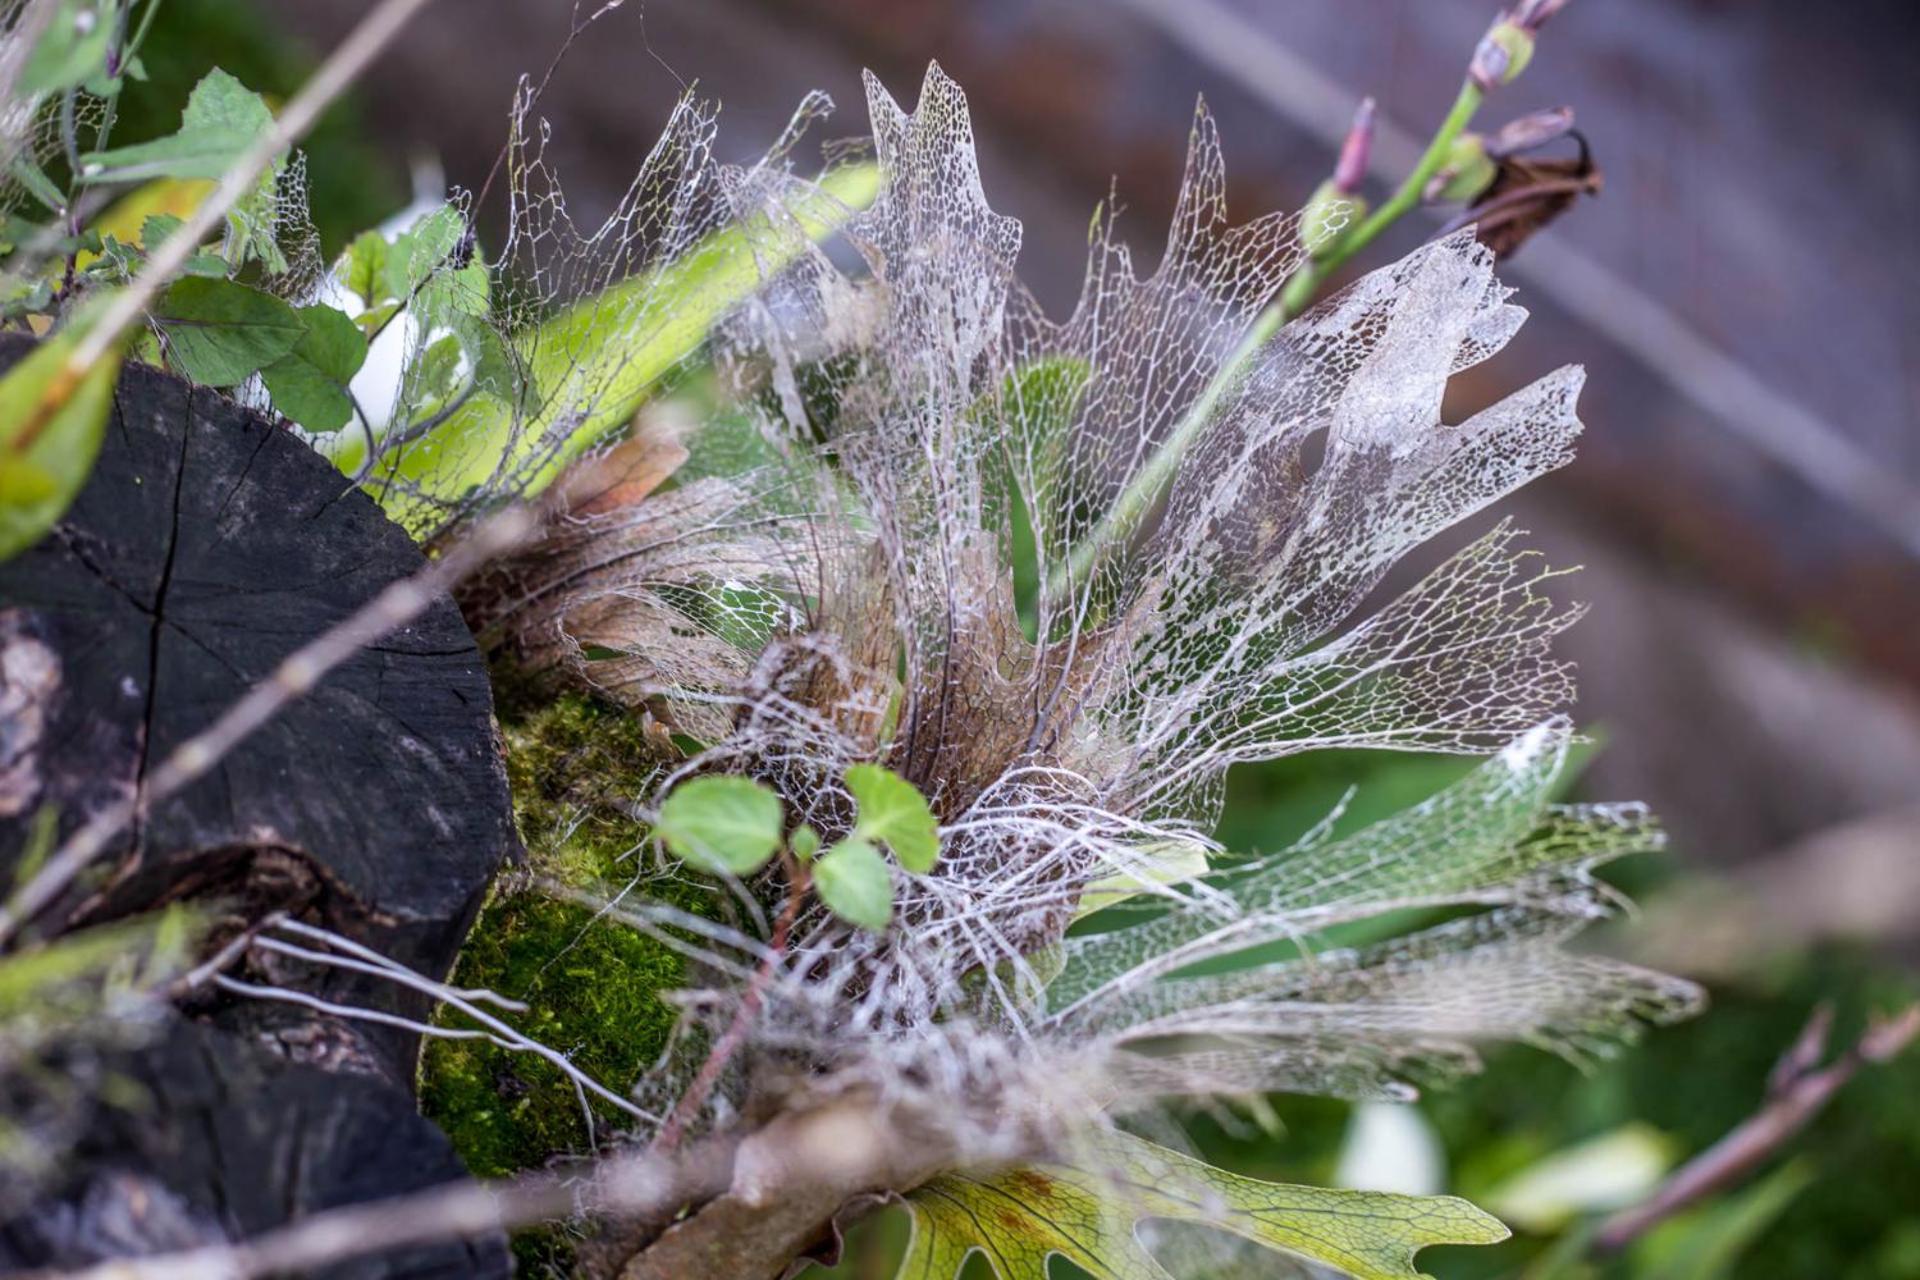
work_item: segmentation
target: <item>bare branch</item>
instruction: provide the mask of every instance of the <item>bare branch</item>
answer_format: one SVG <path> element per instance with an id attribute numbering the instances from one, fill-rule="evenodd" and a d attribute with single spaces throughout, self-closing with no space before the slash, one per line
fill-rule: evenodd
<path id="1" fill-rule="evenodd" d="M 248 195 L 269 165 L 305 134 L 321 113 L 337 98 L 429 0 L 382 0 L 353 30 L 290 101 L 268 129 L 224 174 L 219 185 L 179 230 L 156 249 L 130 286 L 116 295 L 104 313 L 79 342 L 67 363 L 68 376 L 78 378 L 116 344 L 122 334 L 139 320 L 153 297 L 173 278 L 229 211 Z"/>
<path id="2" fill-rule="evenodd" d="M 724 1186 L 732 1166 L 732 1143 L 711 1141 L 672 1158 L 646 1153 L 603 1162 L 583 1174 L 543 1172 L 497 1182 L 462 1181 L 391 1199 L 321 1212 L 245 1241 L 147 1257 L 109 1260 L 78 1271 L 29 1273 L 21 1280 L 243 1280 L 297 1273 L 349 1259 L 411 1246 L 480 1236 L 580 1214 L 653 1217 L 670 1213 L 685 1203 L 712 1195 Z"/>
<path id="3" fill-rule="evenodd" d="M 1617 1253 L 1663 1220 L 1734 1184 L 1775 1153 L 1810 1123 L 1831 1097 L 1865 1066 L 1890 1060 L 1920 1035 L 1920 1003 L 1889 1019 L 1872 1025 L 1856 1044 L 1826 1069 L 1814 1070 L 1831 1022 L 1831 1011 L 1824 1006 L 1816 1010 L 1795 1043 L 1783 1054 L 1770 1079 L 1768 1102 L 1754 1115 L 1674 1173 L 1648 1199 L 1610 1217 L 1593 1237 L 1593 1248 L 1600 1253 Z"/>
<path id="4" fill-rule="evenodd" d="M 543 1171 L 496 1182 L 458 1182 L 387 1200 L 322 1212 L 245 1241 L 160 1255 L 107 1261 L 78 1271 L 29 1273 L 19 1280 L 246 1280 L 295 1273 L 395 1249 L 488 1234 L 576 1216 L 618 1220 L 641 1248 L 614 1261 L 629 1280 L 709 1276 L 756 1280 L 777 1276 L 826 1229 L 837 1209 L 858 1195 L 908 1191 L 950 1163 L 953 1154 L 937 1117 L 876 1105 L 872 1098 L 850 1097 L 821 1107 L 784 1114 L 746 1138 L 716 1137 L 668 1154 L 651 1149 L 608 1159 L 572 1172 Z M 689 1204 L 703 1207 L 669 1227 L 675 1215 Z"/>

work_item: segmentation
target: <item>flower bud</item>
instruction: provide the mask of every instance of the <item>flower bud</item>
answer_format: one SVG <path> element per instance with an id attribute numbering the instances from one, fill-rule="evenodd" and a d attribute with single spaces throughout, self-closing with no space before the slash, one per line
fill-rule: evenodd
<path id="1" fill-rule="evenodd" d="M 1360 103 L 1342 146 L 1332 177 L 1320 185 L 1303 210 L 1300 229 L 1301 242 L 1315 258 L 1322 257 L 1336 246 L 1347 228 L 1365 218 L 1367 203 L 1358 193 L 1366 175 L 1375 128 L 1375 100 L 1369 96 Z"/>
<path id="2" fill-rule="evenodd" d="M 1571 108 L 1565 106 L 1531 113 L 1509 122 L 1498 129 L 1486 142 L 1486 150 L 1495 160 L 1534 150 L 1571 132 L 1574 124 L 1574 114 Z"/>
<path id="3" fill-rule="evenodd" d="M 1365 216 L 1367 207 L 1364 197 L 1342 191 L 1335 180 L 1329 178 L 1317 188 L 1302 211 L 1299 232 L 1300 241 L 1311 257 L 1318 259 L 1327 256 L 1338 244 L 1348 229 Z"/>
<path id="4" fill-rule="evenodd" d="M 1343 193 L 1352 194 L 1359 190 L 1367 173 L 1375 128 L 1375 100 L 1368 96 L 1360 103 L 1342 147 L 1332 179 L 1337 189 Z"/>
<path id="5" fill-rule="evenodd" d="M 1530 61 L 1534 50 L 1534 37 L 1528 29 L 1508 18 L 1503 18 L 1490 29 L 1474 53 L 1469 69 L 1469 77 L 1485 92 L 1511 83 L 1520 76 Z"/>
<path id="6" fill-rule="evenodd" d="M 1441 167 L 1429 181 L 1423 192 L 1423 198 L 1430 203 L 1464 203 L 1476 199 L 1492 184 L 1498 172 L 1486 141 L 1481 135 L 1467 131 L 1455 138 Z"/>

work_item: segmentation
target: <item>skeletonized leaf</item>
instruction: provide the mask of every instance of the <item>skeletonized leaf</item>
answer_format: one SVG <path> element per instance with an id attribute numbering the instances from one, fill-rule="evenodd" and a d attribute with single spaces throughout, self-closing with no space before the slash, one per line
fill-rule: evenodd
<path id="1" fill-rule="evenodd" d="M 110 409 L 121 356 L 117 348 L 101 358 L 78 380 L 69 375 L 65 361 L 79 338 L 72 329 L 42 345 L 0 378 L 0 561 L 10 557 L 39 539 L 70 505 L 84 483 L 100 447 Z"/>
<path id="2" fill-rule="evenodd" d="M 260 370 L 277 411 L 310 431 L 324 433 L 339 430 L 352 417 L 352 405 L 346 387 L 365 361 L 368 343 L 353 320 L 343 313 L 323 304 L 300 308 L 297 313 L 306 326 L 304 334 L 287 355 Z"/>
<path id="3" fill-rule="evenodd" d="M 844 780 L 858 803 L 856 835 L 868 841 L 887 845 L 907 870 L 922 874 L 931 870 L 938 858 L 939 846 L 936 820 L 921 792 L 911 783 L 882 766 L 861 763 L 848 768 Z"/>
<path id="4" fill-rule="evenodd" d="M 689 780 L 678 785 L 662 804 L 654 828 L 675 855 L 703 870 L 745 875 L 763 866 L 778 848 L 782 833 L 782 806 L 778 796 L 768 788 L 747 778 L 732 776 L 709 776 Z"/>
<path id="5" fill-rule="evenodd" d="M 166 335 L 171 359 L 190 380 L 214 387 L 231 387 L 292 352 L 307 333 L 307 324 L 291 306 L 270 294 L 225 279 L 185 278 L 171 286 L 151 315 Z"/>
<path id="6" fill-rule="evenodd" d="M 1414 1256 L 1430 1244 L 1494 1244 L 1510 1234 L 1500 1222 L 1463 1200 L 1270 1183 L 1234 1174 L 1122 1133 L 1098 1138 L 1093 1163 L 1108 1171 L 1100 1174 L 1053 1166 L 1022 1168 L 989 1178 L 943 1174 L 907 1197 L 913 1233 L 896 1280 L 955 1280 L 969 1256 L 982 1255 L 998 1280 L 1047 1280 L 1048 1260 L 1057 1254 L 1101 1280 L 1167 1280 L 1168 1274 L 1137 1239 L 1136 1228 L 1143 1220 L 1158 1219 L 1206 1225 L 1338 1270 L 1358 1280 L 1415 1280 Z"/>
<path id="7" fill-rule="evenodd" d="M 386 290 L 382 299 L 363 292 L 370 305 L 387 297 L 407 301 L 433 277 L 435 272 L 453 255 L 467 226 L 460 212 L 450 205 L 443 205 L 420 217 L 388 246 L 384 254 L 375 254 L 371 245 L 366 247 L 365 260 L 359 270 L 370 273 L 376 257 L 384 278 L 364 281 L 370 287 Z"/>
<path id="8" fill-rule="evenodd" d="M 610 286 L 515 338 L 514 346 L 526 354 L 525 383 L 535 388 L 549 407 L 534 410 L 532 422 L 516 420 L 516 405 L 497 395 L 476 396 L 433 431 L 380 467 L 408 484 L 381 486 L 382 502 L 403 525 L 434 503 L 464 494 L 496 475 L 531 469 L 520 487 L 523 494 L 536 492 L 589 447 L 626 422 L 668 374 L 701 347 L 713 325 L 791 261 L 800 247 L 787 241 L 775 254 L 742 227 L 731 227 L 709 236 L 677 260 Z M 819 186 L 832 200 L 790 211 L 809 237 L 821 240 L 837 230 L 846 213 L 870 204 L 878 187 L 877 170 L 865 164 L 843 166 L 822 176 Z M 567 398 L 588 395 L 592 411 L 568 431 L 560 449 L 548 448 L 550 422 L 576 407 Z M 349 446 L 334 454 L 335 463 L 351 473 L 365 454 Z M 649 316 L 646 333 L 636 341 L 630 316 Z"/>

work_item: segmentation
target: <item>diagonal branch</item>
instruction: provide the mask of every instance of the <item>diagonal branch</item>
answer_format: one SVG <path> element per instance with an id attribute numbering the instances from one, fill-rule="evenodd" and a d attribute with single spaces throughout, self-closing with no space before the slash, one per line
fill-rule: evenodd
<path id="1" fill-rule="evenodd" d="M 1613 1215 L 1601 1225 L 1592 1241 L 1596 1253 L 1617 1253 L 1664 1220 L 1742 1179 L 1804 1129 L 1839 1089 L 1865 1066 L 1891 1060 L 1920 1035 L 1919 1003 L 1873 1026 L 1829 1067 L 1818 1069 L 1832 1015 L 1826 1006 L 1817 1009 L 1793 1045 L 1782 1056 L 1769 1079 L 1768 1098 L 1761 1109 L 1667 1179 L 1647 1200 Z"/>

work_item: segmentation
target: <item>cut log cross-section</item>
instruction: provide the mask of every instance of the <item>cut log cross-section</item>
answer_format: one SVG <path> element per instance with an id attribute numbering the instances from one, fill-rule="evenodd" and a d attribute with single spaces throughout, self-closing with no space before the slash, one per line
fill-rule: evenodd
<path id="1" fill-rule="evenodd" d="M 150 368 L 130 366 L 122 376 L 101 456 L 85 488 L 54 532 L 0 570 L 0 885 L 14 882 L 34 815 L 51 807 L 63 837 L 102 806 L 138 790 L 148 771 L 307 642 L 425 563 L 411 539 L 284 426 Z M 413 624 L 358 653 L 182 791 L 153 805 L 87 877 L 28 926 L 41 937 L 191 899 L 233 925 L 279 909 L 343 933 L 428 976 L 444 975 L 515 835 L 484 663 L 456 607 L 443 597 Z M 130 1176 L 178 1195 L 185 1218 L 220 1236 L 242 1236 L 307 1211 L 458 1175 L 446 1142 L 411 1110 L 414 1038 L 392 1027 L 343 1023 L 302 1007 L 245 1002 L 198 1007 L 128 1070 L 170 1107 L 104 1119 L 56 1193 L 66 1212 L 0 1228 L 0 1264 L 72 1263 L 91 1251 L 79 1226 L 49 1240 L 39 1226 L 79 1220 Z M 426 1000 L 364 975 L 291 963 L 265 975 L 323 998 L 420 1018 Z M 421 1270 L 372 1262 L 376 1274 L 488 1274 L 502 1255 L 461 1246 Z M 0 368 L 19 360 L 30 344 L 0 338 Z M 388 1168 L 377 1149 L 384 1131 L 398 1158 Z"/>

